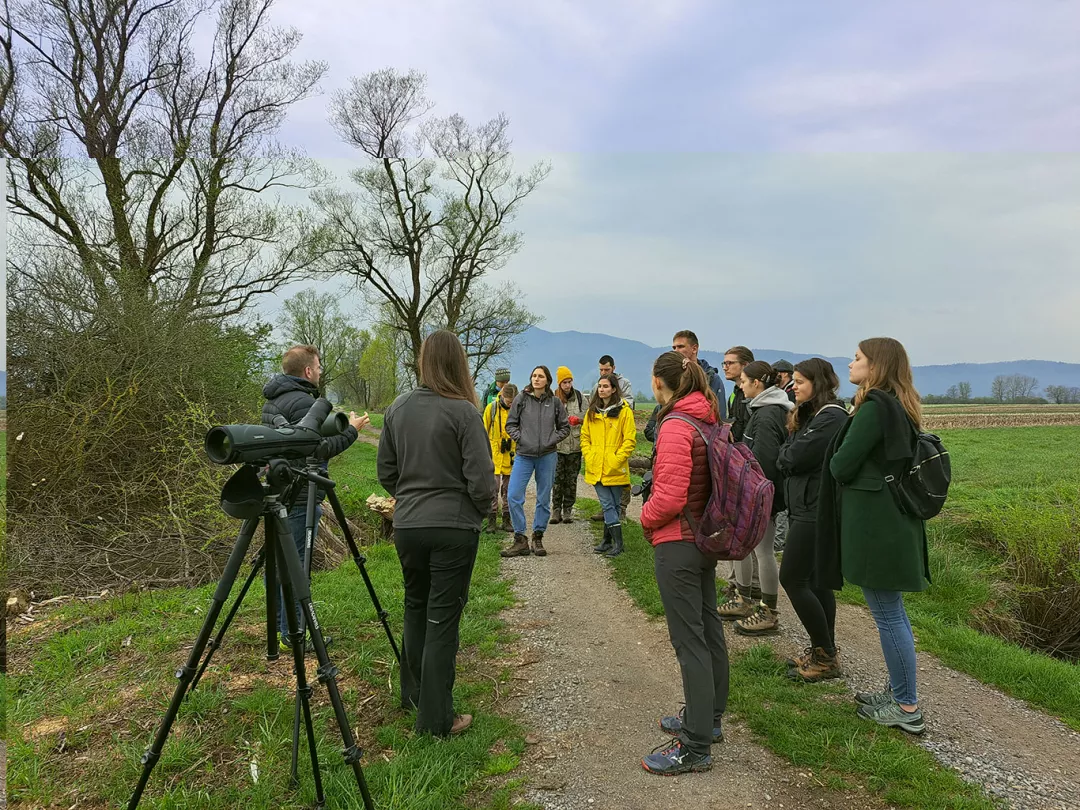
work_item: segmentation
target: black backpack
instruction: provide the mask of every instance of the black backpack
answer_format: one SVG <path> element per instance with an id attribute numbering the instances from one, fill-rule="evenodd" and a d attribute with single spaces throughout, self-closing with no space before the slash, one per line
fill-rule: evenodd
<path id="1" fill-rule="evenodd" d="M 951 482 L 951 465 L 948 452 L 937 435 L 918 431 L 912 426 L 916 437 L 914 455 L 910 468 L 897 476 L 887 475 L 886 480 L 902 513 L 928 521 L 940 513 L 946 500 L 948 488 Z"/>

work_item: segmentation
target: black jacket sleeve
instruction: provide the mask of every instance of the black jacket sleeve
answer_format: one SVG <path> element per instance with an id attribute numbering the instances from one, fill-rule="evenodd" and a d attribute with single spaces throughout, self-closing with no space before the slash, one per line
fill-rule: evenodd
<path id="1" fill-rule="evenodd" d="M 765 406 L 755 420 L 752 451 L 754 456 L 761 466 L 765 475 L 778 487 L 782 485 L 782 476 L 777 467 L 778 454 L 787 436 L 785 425 L 786 412 L 778 406 Z"/>
<path id="2" fill-rule="evenodd" d="M 847 420 L 846 412 L 838 408 L 825 408 L 812 418 L 806 429 L 798 433 L 780 449 L 777 464 L 783 474 L 789 476 L 821 470 L 830 443 L 835 435 Z"/>
<path id="3" fill-rule="evenodd" d="M 486 515 L 491 509 L 492 498 L 495 494 L 494 466 L 491 455 L 491 446 L 480 415 L 470 406 L 464 412 L 458 427 L 458 436 L 462 462 L 462 473 L 465 479 L 469 497 L 480 513 Z"/>
<path id="4" fill-rule="evenodd" d="M 323 457 L 328 458 L 338 455 L 348 449 L 358 439 L 358 431 L 350 424 L 337 436 L 329 437 L 324 440 L 324 446 L 326 451 Z"/>
<path id="5" fill-rule="evenodd" d="M 657 404 L 654 409 L 643 431 L 646 439 L 650 442 L 655 444 L 657 429 L 657 419 L 661 405 Z"/>

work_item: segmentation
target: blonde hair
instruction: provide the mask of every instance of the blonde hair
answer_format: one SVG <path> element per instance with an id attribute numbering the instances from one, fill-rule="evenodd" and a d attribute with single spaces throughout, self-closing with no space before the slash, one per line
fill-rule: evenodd
<path id="1" fill-rule="evenodd" d="M 870 390 L 881 390 L 894 394 L 917 427 L 921 429 L 921 403 L 919 394 L 914 386 L 912 369 L 906 350 L 899 341 L 888 337 L 876 337 L 861 341 L 858 346 L 860 352 L 866 357 L 869 367 L 869 374 L 859 387 L 854 398 L 854 414 L 867 399 Z"/>

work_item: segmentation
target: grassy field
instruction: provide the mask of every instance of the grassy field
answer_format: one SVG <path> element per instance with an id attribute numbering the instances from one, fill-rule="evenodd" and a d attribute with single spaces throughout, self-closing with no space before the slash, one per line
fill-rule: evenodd
<path id="1" fill-rule="evenodd" d="M 105 601 L 68 603 L 20 631 L 11 640 L 10 714 L 8 792 L 12 807 L 118 806 L 126 801 L 140 771 L 139 758 L 150 741 L 175 685 L 173 675 L 204 617 L 213 587 L 126 595 Z M 321 623 L 335 639 L 329 653 L 341 672 L 339 682 L 353 729 L 365 751 L 363 763 L 377 806 L 384 808 L 508 807 L 516 784 L 505 775 L 516 767 L 524 747 L 523 732 L 497 708 L 510 674 L 502 657 L 509 641 L 497 614 L 514 599 L 509 585 L 499 579 L 498 540 L 483 537 L 461 632 L 462 649 L 455 698 L 458 709 L 476 714 L 473 730 L 458 739 L 439 741 L 412 733 L 413 715 L 396 708 L 397 668 L 353 560 L 335 570 L 315 573 L 312 581 Z M 287 785 L 293 710 L 290 662 L 265 660 L 264 591 L 257 579 L 200 689 L 184 705 L 141 806 L 148 808 L 309 808 L 314 798 L 305 744 L 301 744 L 301 788 L 293 793 Z M 318 746 L 329 807 L 360 808 L 356 786 L 340 754 L 341 743 L 324 688 L 316 685 L 313 700 Z M 400 628 L 403 593 L 400 570 L 392 544 L 366 548 L 367 567 L 394 629 Z M 357 503 L 378 488 L 374 478 L 375 447 L 357 443 L 332 466 L 332 475 L 347 484 Z"/>

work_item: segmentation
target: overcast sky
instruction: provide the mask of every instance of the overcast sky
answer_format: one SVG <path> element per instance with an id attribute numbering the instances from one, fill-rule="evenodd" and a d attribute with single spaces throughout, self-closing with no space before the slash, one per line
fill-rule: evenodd
<path id="1" fill-rule="evenodd" d="M 459 112 L 475 123 L 506 112 L 522 168 L 538 158 L 551 161 L 552 175 L 526 204 L 517 223 L 526 244 L 503 273 L 519 284 L 548 329 L 602 331 L 663 346 L 676 328 L 693 328 L 707 349 L 734 345 L 844 355 L 863 337 L 887 333 L 904 341 L 917 364 L 1033 358 L 1080 361 L 1080 2 L 993 0 L 747 3 L 712 0 L 558 0 L 524 3 L 456 0 L 345 4 L 332 0 L 287 0 L 275 7 L 275 20 L 304 32 L 298 56 L 329 61 L 323 94 L 295 108 L 281 137 L 342 170 L 356 156 L 325 122 L 329 94 L 355 76 L 388 66 L 426 71 L 437 115 Z"/>

